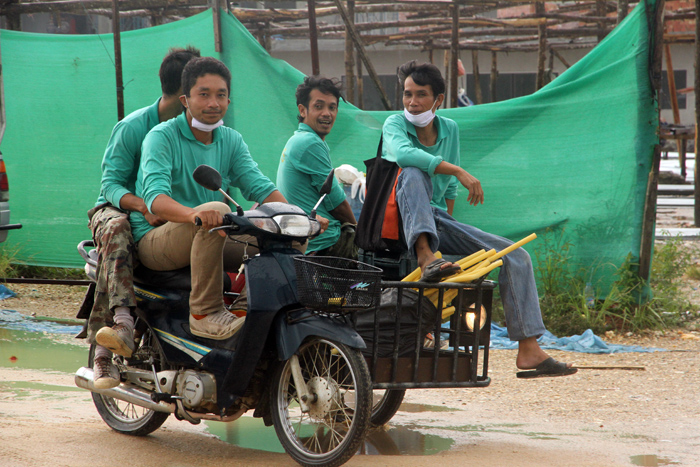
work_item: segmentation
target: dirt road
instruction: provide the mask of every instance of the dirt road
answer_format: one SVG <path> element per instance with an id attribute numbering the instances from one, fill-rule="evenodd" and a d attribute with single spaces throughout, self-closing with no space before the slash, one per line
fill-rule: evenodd
<path id="1" fill-rule="evenodd" d="M 700 465 L 700 341 L 697 333 L 673 334 L 636 342 L 625 338 L 624 343 L 666 348 L 668 352 L 595 355 L 553 351 L 555 358 L 569 360 L 583 366 L 643 366 L 645 370 L 587 369 L 569 377 L 526 381 L 515 378 L 515 351 L 492 350 L 490 375 L 493 382 L 487 389 L 410 390 L 401 411 L 384 430 L 408 429 L 413 435 L 408 444 L 424 443 L 412 452 L 431 452 L 430 445 L 441 439 L 444 450 L 432 455 L 356 455 L 347 466 L 436 466 L 477 464 L 487 466 L 561 466 Z M 159 467 L 272 466 L 296 466 L 287 455 L 234 446 L 208 433 L 206 426 L 180 422 L 171 417 L 161 429 L 141 439 L 115 433 L 100 420 L 88 393 L 74 387 L 70 365 L 59 371 L 40 370 L 41 362 L 26 366 L 10 361 L 11 344 L 0 336 L 0 467 L 105 467 L 135 465 Z"/>

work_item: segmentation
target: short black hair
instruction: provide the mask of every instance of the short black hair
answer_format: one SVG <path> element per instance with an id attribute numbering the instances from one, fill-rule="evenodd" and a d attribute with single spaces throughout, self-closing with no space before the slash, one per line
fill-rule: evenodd
<path id="1" fill-rule="evenodd" d="M 179 91 L 181 87 L 181 82 L 182 72 L 186 64 L 193 58 L 200 57 L 200 50 L 191 46 L 187 46 L 185 49 L 181 48 L 171 48 L 163 60 L 160 67 L 159 74 L 163 94 L 171 96 L 176 95 Z"/>
<path id="2" fill-rule="evenodd" d="M 320 76 L 308 76 L 304 78 L 303 83 L 298 86 L 296 90 L 296 98 L 297 106 L 300 104 L 309 109 L 310 94 L 313 89 L 317 89 L 323 93 L 333 95 L 339 103 L 341 97 L 342 84 L 338 79 L 334 78 L 331 79 Z M 297 117 L 299 122 L 304 121 L 300 114 Z"/>
<path id="3" fill-rule="evenodd" d="M 444 94 L 446 89 L 445 82 L 438 67 L 429 63 L 418 63 L 415 59 L 400 66 L 397 75 L 402 90 L 404 89 L 404 85 L 406 78 L 411 77 L 414 82 L 421 86 L 429 85 L 433 92 L 435 99 L 440 94 Z"/>
<path id="4" fill-rule="evenodd" d="M 196 83 L 197 79 L 207 74 L 212 74 L 220 76 L 226 83 L 227 89 L 230 95 L 231 73 L 224 63 L 212 57 L 199 57 L 191 60 L 187 63 L 183 70 L 182 77 L 182 86 L 183 94 L 189 98 L 190 92 Z"/>

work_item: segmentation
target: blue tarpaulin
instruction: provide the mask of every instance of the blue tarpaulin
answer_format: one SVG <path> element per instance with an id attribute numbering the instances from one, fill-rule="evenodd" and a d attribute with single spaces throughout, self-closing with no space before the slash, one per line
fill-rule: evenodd
<path id="1" fill-rule="evenodd" d="M 599 337 L 594 334 L 592 330 L 588 329 L 580 335 L 559 338 L 548 331 L 537 340 L 543 349 L 551 349 L 587 353 L 608 354 L 630 352 L 647 352 L 666 351 L 666 349 L 655 348 L 636 346 L 630 346 L 606 343 Z M 490 349 L 518 349 L 518 343 L 508 338 L 507 329 L 496 324 L 492 323 L 491 327 L 490 344 Z"/>

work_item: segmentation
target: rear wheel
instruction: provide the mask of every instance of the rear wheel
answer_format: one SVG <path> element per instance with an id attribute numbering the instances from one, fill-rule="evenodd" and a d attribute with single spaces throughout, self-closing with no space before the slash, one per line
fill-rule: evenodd
<path id="1" fill-rule="evenodd" d="M 365 438 L 371 411 L 371 383 L 366 363 L 360 352 L 342 344 L 319 338 L 312 338 L 300 347 L 298 354 L 301 371 L 311 397 L 308 412 L 302 412 L 300 398 L 292 374 L 292 359 L 278 367 L 272 380 L 271 399 L 272 418 L 277 435 L 288 454 L 297 462 L 305 466 L 323 466 L 332 467 L 341 465 L 356 453 Z"/>
<path id="2" fill-rule="evenodd" d="M 382 426 L 390 421 L 399 409 L 405 395 L 405 389 L 389 389 L 387 390 L 373 390 L 373 403 L 371 417 L 371 424 L 375 426 Z"/>
<path id="3" fill-rule="evenodd" d="M 118 432 L 135 436 L 144 436 L 158 429 L 168 418 L 169 413 L 156 412 L 124 401 L 93 392 L 92 397 L 98 413 L 108 426 Z M 157 345 L 150 330 L 146 329 L 137 352 L 132 358 L 136 360 L 146 360 L 153 355 L 157 372 L 160 366 L 160 356 L 157 349 Z M 119 367 L 125 367 L 125 358 L 115 355 L 114 362 Z M 95 345 L 90 346 L 89 365 L 92 369 L 95 350 Z"/>

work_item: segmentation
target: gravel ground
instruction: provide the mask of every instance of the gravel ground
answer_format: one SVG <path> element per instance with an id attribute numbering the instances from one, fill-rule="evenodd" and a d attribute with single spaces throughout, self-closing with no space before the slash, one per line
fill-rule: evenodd
<path id="1" fill-rule="evenodd" d="M 464 465 L 477 461 L 480 465 L 551 466 L 700 465 L 700 315 L 699 282 L 686 277 L 684 291 L 694 304 L 688 314 L 697 318 L 684 328 L 638 335 L 609 333 L 602 337 L 609 343 L 667 349 L 663 352 L 602 355 L 552 351 L 554 358 L 586 367 L 570 377 L 521 380 L 515 377 L 515 350 L 492 350 L 489 367 L 491 386 L 481 389 L 408 390 L 403 406 L 389 425 L 399 425 L 454 440 L 452 449 L 433 456 L 356 456 L 346 465 L 363 466 Z M 74 457 L 89 436 L 104 446 L 105 454 L 117 456 L 127 451 L 137 455 L 143 465 L 183 466 L 196 465 L 230 465 L 232 457 L 248 465 L 295 465 L 287 456 L 240 449 L 213 438 L 192 435 L 203 430 L 171 419 L 164 428 L 141 441 L 111 433 L 100 420 L 85 392 L 71 392 L 72 376 L 4 369 L 0 365 L 0 385 L 34 384 L 39 381 L 52 386 L 59 396 L 42 393 L 13 400 L 0 394 L 0 438 L 7 442 L 0 443 L 0 466 L 97 465 L 86 459 Z M 22 284 L 7 284 L 18 296 L 3 300 L 0 306 L 30 315 L 74 319 L 87 287 Z M 659 222 L 678 223 L 685 215 L 676 213 Z M 102 465 L 120 465 L 124 463 L 105 461 Z M 47 419 L 35 415 L 40 413 L 53 414 Z M 687 244 L 697 250 L 699 240 Z"/>

